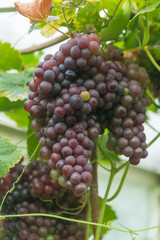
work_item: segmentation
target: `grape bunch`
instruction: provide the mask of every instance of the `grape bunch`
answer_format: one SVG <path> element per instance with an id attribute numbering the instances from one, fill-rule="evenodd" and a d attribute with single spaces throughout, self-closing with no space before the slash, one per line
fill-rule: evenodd
<path id="1" fill-rule="evenodd" d="M 2 214 L 13 214 L 15 215 L 20 214 L 37 213 L 54 214 L 78 219 L 85 220 L 86 214 L 86 206 L 81 204 L 83 200 L 74 196 L 71 190 L 64 189 L 59 185 L 57 181 L 53 180 L 50 176 L 50 170 L 48 164 L 43 162 L 37 161 L 33 161 L 25 168 L 23 173 L 20 179 L 16 184 L 14 190 L 8 194 L 2 207 Z M 5 230 L 6 234 L 5 240 L 19 240 L 23 239 L 36 240 L 43 239 L 48 240 L 58 240 L 62 239 L 67 240 L 79 240 L 85 238 L 85 227 L 73 222 L 67 222 L 63 220 L 38 216 L 39 217 L 29 216 L 28 217 L 12 218 L 3 220 L 2 223 L 3 230 Z M 24 165 L 18 164 L 14 170 L 16 171 L 11 171 L 11 176 L 13 180 L 16 172 L 18 176 L 22 172 Z M 50 201 L 45 202 L 42 198 L 46 195 L 48 200 L 51 192 L 45 191 L 47 186 L 47 190 L 52 187 L 52 196 L 50 196 Z M 73 215 L 73 210 L 78 208 L 80 210 L 77 213 Z M 45 186 L 42 188 L 42 184 Z M 42 195 L 42 189 L 44 190 Z"/>
<path id="2" fill-rule="evenodd" d="M 76 223 L 53 218 L 38 216 L 30 216 L 23 218 L 24 217 L 14 219 L 14 218 L 7 219 L 3 221 L 3 229 L 7 232 L 6 237 L 2 240 L 21 240 L 25 239 L 30 240 L 37 240 L 41 239 L 48 240 L 81 240 L 85 239 L 85 230 L 84 225 L 82 226 Z M 38 201 L 32 203 L 32 202 L 25 201 L 15 206 L 15 213 L 25 214 L 26 213 L 39 213 L 52 214 L 53 210 L 56 214 L 58 213 L 56 208 L 50 204 L 50 205 Z M 85 215 L 82 211 L 82 213 L 75 216 L 79 219 L 84 220 Z M 73 215 L 69 217 L 75 218 Z"/>
<path id="3" fill-rule="evenodd" d="M 51 175 L 53 179 L 58 181 L 61 186 L 73 190 L 74 196 L 82 196 L 86 191 L 92 180 L 92 167 L 88 160 L 91 156 L 95 141 L 99 134 L 103 134 L 105 127 L 109 130 L 109 139 L 107 147 L 119 154 L 123 154 L 129 158 L 131 164 L 136 164 L 143 158 L 147 156 L 145 141 L 145 137 L 142 125 L 145 120 L 145 104 L 146 106 L 145 92 L 147 85 L 148 75 L 145 70 L 133 64 L 127 65 L 120 51 L 110 45 L 105 53 L 100 48 L 100 42 L 96 34 L 84 35 L 76 33 L 67 42 L 61 45 L 59 50 L 54 55 L 50 54 L 46 55 L 43 62 L 40 62 L 34 72 L 33 79 L 29 84 L 30 91 L 29 98 L 25 103 L 24 107 L 34 119 L 31 124 L 32 128 L 36 131 L 36 137 L 39 141 L 41 146 L 40 154 L 42 158 L 49 161 L 49 165 L 51 169 Z"/>
<path id="4" fill-rule="evenodd" d="M 144 123 L 146 118 L 145 114 L 146 110 L 145 107 L 148 103 L 148 99 L 145 95 L 145 90 L 147 83 L 148 75 L 145 69 L 139 67 L 135 64 L 131 63 L 128 67 L 126 76 L 122 78 L 119 82 L 123 88 L 124 93 L 120 96 L 118 95 L 116 96 L 112 95 L 112 98 L 114 98 L 114 103 L 112 108 L 105 110 L 103 114 L 105 114 L 108 116 L 107 127 L 109 131 L 109 136 L 107 144 L 108 149 L 114 150 L 116 154 L 122 154 L 127 157 L 128 157 L 131 164 L 135 165 L 139 163 L 141 158 L 147 158 L 146 144 L 145 142 L 146 138 L 144 132 L 144 128 L 142 124 Z M 113 74 L 118 74 L 112 69 L 110 76 L 110 78 L 113 78 Z M 112 86 L 116 88 L 116 82 L 111 81 Z M 115 61 L 115 69 L 117 68 L 117 64 Z M 119 71 L 120 69 L 116 70 Z"/>
<path id="5" fill-rule="evenodd" d="M 128 53 L 128 58 L 133 59 L 131 60 L 143 67 L 146 68 L 149 75 L 150 82 L 149 83 L 149 89 L 152 94 L 155 97 L 153 98 L 158 98 L 160 101 L 160 86 L 159 79 L 160 75 L 159 71 L 155 67 L 148 57 L 144 50 L 136 50 L 138 51 L 134 51 L 129 54 Z M 155 53 L 157 50 L 155 45 L 151 51 L 151 52 L 158 65 L 160 65 L 160 61 L 157 57 Z"/>
<path id="6" fill-rule="evenodd" d="M 14 190 L 9 194 L 6 197 L 4 204 L 5 211 L 13 209 L 15 204 L 20 203 L 26 200 L 35 199 L 39 199 L 43 201 L 48 200 L 56 200 L 56 203 L 62 205 L 63 207 L 63 201 L 64 197 L 70 196 L 72 200 L 71 201 L 72 207 L 76 207 L 80 199 L 75 197 L 70 190 L 63 188 L 59 185 L 58 181 L 52 179 L 50 175 L 51 170 L 46 162 L 43 162 L 35 160 L 36 161 L 32 161 L 23 171 L 24 166 L 21 164 L 17 164 L 13 172 L 12 170 L 10 174 L 12 181 L 7 183 L 6 186 L 9 186 L 15 182 L 20 174 L 23 172 L 22 176 L 16 184 Z M 71 206 L 67 206 L 68 208 Z M 5 195 L 4 193 L 3 196 Z"/>

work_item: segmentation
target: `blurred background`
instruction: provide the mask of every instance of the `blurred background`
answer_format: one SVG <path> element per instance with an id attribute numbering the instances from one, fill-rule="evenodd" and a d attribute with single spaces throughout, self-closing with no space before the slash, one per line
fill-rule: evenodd
<path id="1" fill-rule="evenodd" d="M 141 229 L 151 227 L 160 224 L 160 216 L 159 212 L 160 208 L 160 137 L 155 143 L 148 148 L 149 155 L 146 159 L 141 161 L 140 165 L 135 167 L 130 168 L 126 181 L 121 192 L 117 198 L 112 202 L 110 204 L 116 212 L 118 218 L 117 222 L 130 229 Z M 30 27 L 30 23 L 28 19 L 22 16 L 17 12 L 3 12 L 4 8 L 10 8 L 14 7 L 14 0 L 0 0 L 0 41 L 11 43 L 13 47 L 19 50 L 25 49 L 48 41 L 60 35 L 58 32 L 54 36 L 47 38 L 42 35 L 39 30 L 34 31 L 28 34 Z M 5 115 L 4 113 L 0 112 L 0 136 L 12 138 L 11 139 L 14 144 L 18 144 L 19 148 L 24 151 L 25 158 L 27 158 L 26 143 L 26 128 L 18 127 L 15 122 Z M 147 143 L 149 143 L 157 134 L 160 130 L 159 114 L 155 114 L 152 112 L 148 112 L 149 124 L 156 129 L 151 128 L 148 124 L 145 124 L 145 130 L 147 138 Z M 137 240 L 160 240 L 160 229 L 155 229 L 149 231 L 141 232 L 134 238 Z M 104 240 L 125 240 L 132 239 L 130 234 L 112 230 L 108 232 Z M 103 197 L 108 179 L 108 173 L 99 166 L 99 194 Z M 44 49 L 41 58 L 46 54 L 50 53 L 54 53 L 61 44 L 58 44 L 51 47 Z M 118 186 L 121 176 L 120 174 L 115 179 L 111 193 L 111 196 Z M 121 226 L 117 224 L 112 225 L 121 228 Z M 32 2 L 24 0 L 19 2 Z"/>

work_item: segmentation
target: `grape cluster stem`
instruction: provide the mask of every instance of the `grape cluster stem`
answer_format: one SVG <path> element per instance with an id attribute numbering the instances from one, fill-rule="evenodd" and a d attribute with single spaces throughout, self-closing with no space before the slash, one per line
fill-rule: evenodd
<path id="1" fill-rule="evenodd" d="M 98 189 L 98 184 L 97 167 L 97 161 L 94 161 L 97 160 L 97 152 L 96 145 L 95 145 L 92 153 L 91 158 L 90 160 L 92 164 L 93 168 L 93 173 L 92 171 L 93 177 L 93 179 L 91 185 L 91 191 L 90 195 L 91 207 L 92 219 L 95 223 L 96 222 L 98 221 L 99 213 L 99 206 Z M 96 232 L 96 226 L 93 226 L 94 236 Z M 102 239 L 102 236 L 100 236 L 100 240 Z M 93 163 L 92 163 L 93 161 L 95 162 Z"/>
<path id="2" fill-rule="evenodd" d="M 103 152 L 106 157 L 110 162 L 111 166 L 111 169 L 109 178 L 107 187 L 104 198 L 103 199 L 101 208 L 99 216 L 98 223 L 99 224 L 96 229 L 95 238 L 95 240 L 100 240 L 101 238 L 101 225 L 103 222 L 104 215 L 106 204 L 107 202 L 111 201 L 117 197 L 121 190 L 125 181 L 130 165 L 128 161 L 118 167 L 116 167 L 116 166 L 112 159 L 105 153 L 107 152 Z M 117 190 L 113 196 L 109 198 L 108 198 L 112 184 L 113 180 L 115 175 L 124 168 L 125 168 L 124 172 L 121 179 L 120 183 Z M 98 147 L 102 150 L 99 144 L 98 143 Z"/>

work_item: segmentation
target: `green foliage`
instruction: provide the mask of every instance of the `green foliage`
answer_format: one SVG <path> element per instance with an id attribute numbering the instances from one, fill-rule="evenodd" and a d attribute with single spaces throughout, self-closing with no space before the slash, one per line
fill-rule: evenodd
<path id="1" fill-rule="evenodd" d="M 102 224 L 106 224 L 113 221 L 117 219 L 116 213 L 115 212 L 110 205 L 106 204 L 105 207 L 104 216 Z M 110 230 L 106 228 L 102 228 L 102 237 Z M 103 202 L 103 197 L 102 199 L 99 195 L 99 208 L 100 210 Z M 93 235 L 93 227 L 90 227 L 90 230 Z"/>
<path id="2" fill-rule="evenodd" d="M 9 110 L 11 111 L 6 111 L 5 113 L 8 117 L 16 122 L 18 127 L 26 127 L 28 124 L 28 113 L 22 108 L 18 108 L 14 109 Z"/>
<path id="3" fill-rule="evenodd" d="M 29 119 L 27 133 L 27 149 L 29 157 L 33 156 L 32 157 L 33 160 L 39 158 L 40 156 L 40 148 L 41 150 L 40 145 L 35 153 L 34 152 L 39 143 L 39 142 L 35 136 L 35 132 L 31 127 L 31 123 L 33 119 L 30 116 Z M 34 153 L 34 156 L 33 154 Z"/>
<path id="4" fill-rule="evenodd" d="M 96 140 L 97 146 L 97 152 L 98 158 L 97 156 L 98 161 L 100 161 L 106 164 L 109 160 L 110 159 L 114 161 L 120 161 L 120 160 L 119 156 L 115 154 L 116 153 L 110 151 L 106 148 L 106 144 L 108 139 L 108 136 L 107 129 L 104 134 L 99 136 Z"/>
<path id="5" fill-rule="evenodd" d="M 62 0 L 53 0 L 53 4 L 52 13 L 53 19 L 55 19 L 55 21 L 51 22 L 50 21 L 46 21 L 42 23 L 41 23 L 36 27 L 41 28 L 41 32 L 44 36 L 48 37 L 53 35 L 57 30 L 60 26 L 64 26 L 66 27 L 69 25 L 72 30 L 76 28 L 74 26 L 71 22 L 73 21 L 71 21 L 75 14 L 77 5 L 73 4 L 69 5 L 69 3 L 67 4 L 67 8 L 65 3 L 64 5 Z M 67 19 L 68 24 L 66 24 L 65 18 Z M 81 3 L 75 2 L 79 5 Z M 64 15 L 65 15 L 65 17 L 64 19 Z M 62 10 L 63 8 L 63 12 Z M 51 16 L 50 17 L 51 19 Z"/>
<path id="6" fill-rule="evenodd" d="M 39 62 L 40 57 L 44 54 L 43 53 L 42 51 L 38 51 L 38 52 L 31 53 L 23 55 L 22 56 L 23 63 L 25 66 L 25 68 L 35 68 Z"/>
<path id="7" fill-rule="evenodd" d="M 9 101 L 9 99 L 5 97 L 1 97 L 0 100 L 0 111 L 2 111 L 9 117 L 16 122 L 18 127 L 26 127 L 28 124 L 28 114 L 24 109 L 23 107 L 24 101 L 16 100 L 18 101 L 13 102 Z"/>
<path id="8" fill-rule="evenodd" d="M 9 99 L 5 97 L 1 97 L 0 100 L 0 111 L 4 111 L 4 112 L 15 109 L 23 107 L 23 103 L 25 102 L 18 100 L 13 102 L 9 101 Z"/>
<path id="9" fill-rule="evenodd" d="M 14 69 L 21 70 L 22 66 L 22 62 L 20 54 L 18 50 L 15 50 L 12 46 L 11 48 L 11 44 L 6 42 L 4 43 L 0 42 L 0 57 L 1 55 L 0 62 L 0 70 L 6 71 L 9 70 Z"/>
<path id="10" fill-rule="evenodd" d="M 129 0 L 126 1 L 121 3 L 116 12 L 114 16 L 106 27 L 102 29 L 99 35 L 101 40 L 104 41 L 112 40 L 116 40 L 120 34 L 126 27 L 128 23 L 131 13 L 131 8 Z M 117 27 L 118 25 L 118 29 Z M 107 9 L 108 11 L 108 8 Z"/>
<path id="11" fill-rule="evenodd" d="M 139 27 L 138 26 L 140 20 L 140 23 L 141 27 L 144 32 L 144 39 L 143 44 L 144 46 L 148 43 L 149 39 L 149 33 L 148 18 L 149 18 L 151 13 L 153 14 L 154 11 L 158 8 L 159 8 L 160 4 L 160 1 L 156 1 L 156 2 L 149 6 L 144 6 L 146 7 L 137 12 L 135 16 L 130 20 L 128 25 L 127 28 L 127 35 L 131 34 L 135 29 L 135 28 Z M 142 16 L 145 17 L 145 24 L 143 21 Z M 138 20 L 139 18 L 139 22 Z"/>
<path id="12" fill-rule="evenodd" d="M 0 97 L 4 96 L 8 98 L 11 101 L 16 101 L 19 99 L 23 99 L 27 97 L 29 92 L 29 90 L 27 84 L 31 79 L 27 76 L 23 74 L 11 74 L 3 72 L 0 72 Z"/>
<path id="13" fill-rule="evenodd" d="M 115 0 L 111 0 L 105 1 L 107 0 L 102 0 L 102 3 L 104 7 L 104 9 L 108 9 L 107 10 L 108 15 L 112 15 L 119 1 Z"/>
<path id="14" fill-rule="evenodd" d="M 88 2 L 82 9 L 81 7 L 77 15 L 74 19 L 74 23 L 77 31 L 86 33 L 91 32 L 98 31 L 98 33 L 101 29 L 102 23 L 101 17 L 100 19 L 99 13 L 96 7 L 96 5 L 90 2 Z"/>
<path id="15" fill-rule="evenodd" d="M 111 206 L 106 204 L 104 214 L 103 224 L 107 224 L 109 222 L 116 220 L 117 218 L 115 211 L 113 210 Z M 102 228 L 102 236 L 106 234 L 108 230 L 109 229 Z M 99 199 L 99 204 L 100 210 L 102 205 L 103 200 L 100 196 Z"/>
<path id="16" fill-rule="evenodd" d="M 4 177 L 6 172 L 8 172 L 10 168 L 14 167 L 15 164 L 18 163 L 21 158 L 22 158 L 23 154 L 21 151 L 16 149 L 16 146 L 15 146 L 11 143 L 9 139 L 5 138 L 0 138 L 0 177 Z"/>

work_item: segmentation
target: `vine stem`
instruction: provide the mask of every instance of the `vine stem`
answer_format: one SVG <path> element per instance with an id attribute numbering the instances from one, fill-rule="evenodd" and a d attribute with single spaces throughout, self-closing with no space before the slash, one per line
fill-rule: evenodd
<path id="1" fill-rule="evenodd" d="M 122 188 L 124 183 L 127 176 L 128 171 L 130 166 L 129 162 L 127 162 L 126 167 L 124 172 L 120 183 L 117 190 L 113 196 L 111 198 L 107 199 L 107 202 L 111 201 L 116 198 L 119 194 Z"/>
<path id="2" fill-rule="evenodd" d="M 148 149 L 160 136 L 160 133 L 158 133 L 150 142 L 147 146 Z"/>
<path id="3" fill-rule="evenodd" d="M 88 203 L 87 216 L 86 221 L 88 221 L 89 223 L 91 216 L 91 205 L 90 200 L 89 198 Z M 90 229 L 89 225 L 87 223 L 86 230 L 85 240 L 88 240 L 89 239 Z"/>
<path id="4" fill-rule="evenodd" d="M 159 133 L 159 131 L 155 128 L 148 122 L 146 122 L 146 123 L 151 129 L 157 133 Z"/>
<path id="5" fill-rule="evenodd" d="M 102 204 L 100 214 L 99 213 L 98 225 L 96 231 L 95 240 L 99 240 L 100 238 L 101 229 L 101 225 L 103 221 L 104 215 L 106 204 L 110 190 L 113 180 L 115 173 L 116 175 L 115 168 L 113 167 L 111 172 L 110 175 L 107 188 L 106 191 Z"/>
<path id="6" fill-rule="evenodd" d="M 93 161 L 92 167 L 93 165 L 93 173 L 92 171 L 93 178 L 90 189 L 91 189 L 90 193 L 91 207 L 92 218 L 93 222 L 98 222 L 99 214 L 99 204 L 98 189 L 98 185 L 97 168 L 97 161 L 95 161 L 97 158 L 97 151 L 96 144 L 95 144 L 90 160 L 92 164 Z M 93 226 L 94 236 L 96 232 L 96 226 Z M 101 240 L 101 237 L 100 238 Z"/>
<path id="7" fill-rule="evenodd" d="M 61 219 L 67 221 L 75 222 L 85 224 L 98 226 L 108 229 L 112 229 L 120 232 L 136 234 L 136 233 L 146 231 L 152 230 L 158 228 L 160 228 L 160 225 L 154 226 L 149 228 L 141 229 L 131 230 L 125 227 L 124 228 L 129 230 L 120 229 L 112 226 L 108 224 L 101 224 L 93 222 L 86 221 L 74 219 L 69 218 L 56 215 L 50 214 L 37 213 L 33 213 L 31 214 L 24 214 L 8 215 L 0 215 L 0 221 L 1 219 L 12 218 L 19 217 L 38 216 L 54 218 Z M 95 238 L 94 240 L 100 240 L 96 238 Z M 123 225 L 119 224 L 120 225 L 122 226 Z"/>
<path id="8" fill-rule="evenodd" d="M 92 225 L 94 226 L 98 226 L 106 228 L 107 228 L 109 227 L 105 224 L 100 224 L 93 222 L 92 222 L 81 220 L 74 219 L 60 216 L 52 214 L 35 213 L 33 213 L 32 215 L 32 213 L 30 214 L 24 214 L 8 215 L 0 215 L 0 219 L 12 218 L 19 217 L 25 217 L 32 216 L 39 217 L 37 216 L 46 217 L 61 219 L 66 221 L 75 222 L 79 223 Z"/>
<path id="9" fill-rule="evenodd" d="M 160 71 L 160 67 L 155 60 L 150 52 L 147 45 L 146 47 L 145 45 L 144 50 L 152 63 L 158 71 Z"/>
<path id="10" fill-rule="evenodd" d="M 69 31 L 70 35 L 72 35 L 72 31 L 71 30 L 68 22 L 66 16 L 64 8 L 62 6 L 61 10 L 62 9 L 63 16 L 67 27 Z"/>

